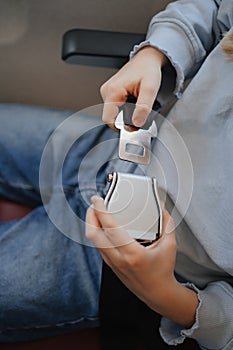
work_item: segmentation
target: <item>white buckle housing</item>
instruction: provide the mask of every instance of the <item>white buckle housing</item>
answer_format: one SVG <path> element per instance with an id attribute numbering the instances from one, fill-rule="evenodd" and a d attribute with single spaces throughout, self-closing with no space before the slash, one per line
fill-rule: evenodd
<path id="1" fill-rule="evenodd" d="M 124 173 L 116 172 L 108 176 L 111 183 L 105 199 L 105 204 L 108 210 L 116 219 L 120 226 L 128 232 L 131 237 L 137 240 L 141 243 L 151 243 L 160 237 L 162 230 L 162 211 L 157 189 L 157 183 L 155 178 Z"/>

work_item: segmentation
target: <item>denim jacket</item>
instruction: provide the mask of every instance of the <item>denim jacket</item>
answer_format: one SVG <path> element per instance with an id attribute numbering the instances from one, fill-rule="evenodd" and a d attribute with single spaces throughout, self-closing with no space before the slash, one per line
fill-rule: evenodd
<path id="1" fill-rule="evenodd" d="M 194 289 L 198 293 L 199 303 L 195 322 L 190 329 L 185 329 L 170 320 L 162 318 L 160 333 L 167 344 L 176 345 L 183 342 L 186 337 L 194 338 L 202 349 L 216 349 L 233 350 L 233 236 L 232 232 L 233 222 L 233 180 L 233 62 L 228 61 L 220 46 L 220 42 L 224 33 L 233 30 L 233 0 L 179 0 L 168 5 L 166 9 L 152 18 L 146 40 L 134 48 L 131 57 L 141 48 L 147 45 L 153 46 L 165 53 L 170 62 L 170 68 L 164 68 L 163 81 L 157 98 L 164 102 L 173 92 L 178 100 L 170 110 L 159 130 L 158 140 L 153 143 L 153 153 L 158 160 L 147 169 L 148 174 L 156 176 L 160 184 L 164 182 L 166 190 L 177 210 L 176 218 L 177 258 L 175 270 L 186 282 L 187 287 Z M 177 146 L 177 134 L 182 139 L 187 160 L 185 160 Z M 184 81 L 192 78 L 186 89 L 182 89 Z M 163 174 L 159 170 L 158 164 L 162 164 Z M 183 195 L 177 200 L 181 191 Z"/>

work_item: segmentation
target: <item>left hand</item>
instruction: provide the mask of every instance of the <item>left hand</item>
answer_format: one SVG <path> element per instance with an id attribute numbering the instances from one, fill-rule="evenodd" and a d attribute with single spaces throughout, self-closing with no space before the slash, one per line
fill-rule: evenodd
<path id="1" fill-rule="evenodd" d="M 174 281 L 174 267 L 176 255 L 176 246 L 175 233 L 173 227 L 173 222 L 170 216 L 165 209 L 163 213 L 163 230 L 161 238 L 149 246 L 145 247 L 140 244 L 135 240 L 129 237 L 128 233 L 124 229 L 120 228 L 113 216 L 106 210 L 103 199 L 95 195 L 92 199 L 93 204 L 89 208 L 87 212 L 86 223 L 86 236 L 98 249 L 104 260 L 127 287 L 142 300 L 155 310 L 157 309 L 157 305 L 160 301 L 160 296 L 162 296 Z"/>

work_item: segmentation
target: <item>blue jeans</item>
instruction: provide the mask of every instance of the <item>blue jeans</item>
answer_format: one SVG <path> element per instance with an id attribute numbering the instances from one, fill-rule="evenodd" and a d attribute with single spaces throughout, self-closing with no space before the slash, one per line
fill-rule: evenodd
<path id="1" fill-rule="evenodd" d="M 63 164 L 62 173 L 63 194 L 72 210 L 79 219 L 74 225 L 68 220 L 60 204 L 61 189 L 52 186 L 50 181 L 47 190 L 48 196 L 42 200 L 39 183 L 39 173 L 41 156 L 50 136 L 57 127 L 70 116 L 70 112 L 59 111 L 40 107 L 2 104 L 0 108 L 0 196 L 34 207 L 33 211 L 22 219 L 0 223 L 0 342 L 27 340 L 35 339 L 86 327 L 95 327 L 98 323 L 99 291 L 100 287 L 102 260 L 97 250 L 89 244 L 82 244 L 82 239 L 85 235 L 85 215 L 91 196 L 97 192 L 103 196 L 106 190 L 106 174 L 114 165 L 114 159 L 109 163 L 108 159 L 116 147 L 116 133 L 103 124 L 93 128 L 72 145 Z M 99 143 L 107 141 L 113 139 L 112 150 L 108 148 L 103 156 L 98 148 L 92 156 L 83 162 L 87 152 Z M 56 181 L 56 161 L 52 153 L 51 161 L 48 165 L 48 175 Z M 50 211 L 57 214 L 57 219 L 65 223 L 67 231 L 63 232 L 50 217 Z M 102 157 L 102 165 L 97 172 L 92 174 L 93 164 Z M 76 125 L 78 130 L 86 118 L 77 117 Z M 69 232 L 75 229 L 79 238 L 70 239 Z M 84 170 L 78 178 L 77 174 L 81 166 Z M 63 138 L 68 139 L 70 135 L 64 131 Z"/>

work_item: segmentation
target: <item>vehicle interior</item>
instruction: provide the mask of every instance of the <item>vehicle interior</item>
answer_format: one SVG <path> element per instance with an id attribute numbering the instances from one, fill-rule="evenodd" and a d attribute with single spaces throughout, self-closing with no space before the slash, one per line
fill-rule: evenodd
<path id="1" fill-rule="evenodd" d="M 71 110 L 78 110 L 102 102 L 99 92 L 100 85 L 116 72 L 116 68 L 68 64 L 62 59 L 62 37 L 68 31 L 75 28 L 84 29 L 145 34 L 151 17 L 157 12 L 164 8 L 169 1 L 165 0 L 150 1 L 146 0 L 128 1 L 99 1 L 49 0 L 43 5 L 34 0 L 1 0 L 0 22 L 1 78 L 0 96 L 1 102 L 31 104 Z"/>
<path id="2" fill-rule="evenodd" d="M 147 28 L 152 16 L 165 7 L 171 1 L 167 0 L 129 0 L 125 1 L 89 0 L 85 1 L 75 0 L 48 0 L 43 2 L 34 0 L 0 0 L 0 103 L 40 106 L 48 108 L 77 111 L 102 102 L 99 90 L 101 85 L 117 71 L 128 58 L 130 47 L 146 34 Z M 101 349 L 99 329 L 76 331 L 63 335 L 35 341 L 16 343 L 5 343 L 0 345 L 0 349 L 7 350 L 18 349 L 22 350 L 47 348 L 51 350 L 76 349 L 85 350 L 89 349 L 94 350 Z M 22 217 L 29 212 L 31 208 L 0 198 L 0 221 L 6 221 Z M 90 35 L 88 42 L 88 47 L 82 47 L 82 35 Z M 122 50 L 121 40 L 127 42 L 122 52 L 117 57 L 117 49 Z M 69 37 L 70 31 L 81 30 L 76 32 L 74 37 Z M 96 32 L 100 33 L 99 39 L 91 38 Z M 195 349 L 195 345 L 191 341 L 188 349 Z M 122 36 L 114 37 L 116 33 L 128 33 Z M 143 344 L 138 343 L 138 350 L 143 349 Z M 107 34 L 107 39 L 103 36 Z"/>

